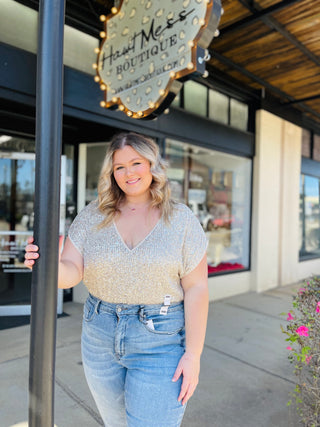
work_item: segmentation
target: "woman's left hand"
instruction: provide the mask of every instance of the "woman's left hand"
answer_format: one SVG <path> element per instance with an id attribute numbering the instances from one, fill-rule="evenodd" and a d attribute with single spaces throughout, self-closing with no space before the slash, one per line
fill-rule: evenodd
<path id="1" fill-rule="evenodd" d="M 180 393 L 178 398 L 178 402 L 182 400 L 182 405 L 186 404 L 189 399 L 193 394 L 197 386 L 199 381 L 200 365 L 200 357 L 187 352 L 186 351 L 180 360 L 174 375 L 172 379 L 173 382 L 177 381 L 183 374 L 183 379 Z"/>

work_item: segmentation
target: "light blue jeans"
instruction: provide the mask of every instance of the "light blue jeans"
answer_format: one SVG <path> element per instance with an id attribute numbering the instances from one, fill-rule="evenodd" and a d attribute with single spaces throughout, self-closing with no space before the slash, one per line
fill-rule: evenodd
<path id="1" fill-rule="evenodd" d="M 160 315 L 161 305 L 132 305 L 107 303 L 89 295 L 84 307 L 84 312 L 82 336 L 82 357 L 85 374 L 90 389 L 106 427 L 176 427 L 180 426 L 186 406 L 177 401 L 179 395 L 182 381 L 182 377 L 176 382 L 172 382 L 172 378 L 185 349 L 184 309 L 183 302 L 170 305 L 166 315 Z"/>

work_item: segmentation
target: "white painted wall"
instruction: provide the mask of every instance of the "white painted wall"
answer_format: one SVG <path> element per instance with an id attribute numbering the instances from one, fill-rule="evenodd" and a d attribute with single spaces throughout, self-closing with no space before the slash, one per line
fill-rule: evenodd
<path id="1" fill-rule="evenodd" d="M 252 268 L 251 283 L 251 289 L 259 292 L 265 290 L 273 288 L 277 286 L 279 279 L 278 263 L 280 251 L 279 243 L 280 237 L 279 221 L 280 203 L 280 192 L 281 174 L 282 120 L 265 111 L 258 111 L 256 118 L 256 153 L 253 166 L 253 196 L 252 229 L 251 264 Z"/>
<path id="2" fill-rule="evenodd" d="M 298 270 L 299 264 L 299 201 L 300 197 L 299 192 L 300 184 L 301 162 L 301 137 L 302 129 L 288 122 L 282 120 L 282 139 L 280 197 L 280 206 L 279 219 L 280 225 L 279 246 L 280 250 L 279 263 L 279 286 L 295 283 L 299 280 Z"/>

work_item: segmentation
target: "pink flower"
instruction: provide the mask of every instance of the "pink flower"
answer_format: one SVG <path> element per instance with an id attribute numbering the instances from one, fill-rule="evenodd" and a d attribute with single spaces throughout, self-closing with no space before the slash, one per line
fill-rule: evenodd
<path id="1" fill-rule="evenodd" d="M 300 326 L 300 327 L 296 329 L 296 333 L 301 336 L 309 336 L 308 331 L 310 330 L 305 326 Z"/>
<path id="2" fill-rule="evenodd" d="M 288 314 L 287 321 L 289 321 L 294 320 L 294 319 L 290 312 Z"/>
<path id="3" fill-rule="evenodd" d="M 290 346 L 286 347 L 286 349 L 292 351 L 294 349 Z"/>
<path id="4" fill-rule="evenodd" d="M 312 355 L 308 356 L 306 358 L 306 362 L 308 365 L 312 357 Z"/>
<path id="5" fill-rule="evenodd" d="M 310 282 L 307 282 L 307 286 L 311 285 L 310 284 Z"/>
<path id="6" fill-rule="evenodd" d="M 320 313 L 320 300 L 317 304 L 316 308 L 316 312 L 319 313 Z"/>
<path id="7" fill-rule="evenodd" d="M 302 294 L 307 290 L 304 288 L 300 288 L 299 291 L 300 294 Z"/>

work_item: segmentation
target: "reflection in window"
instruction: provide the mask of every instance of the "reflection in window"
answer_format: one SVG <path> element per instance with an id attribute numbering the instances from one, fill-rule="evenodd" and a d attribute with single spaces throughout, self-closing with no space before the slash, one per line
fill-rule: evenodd
<path id="1" fill-rule="evenodd" d="M 306 175 L 301 175 L 300 184 L 300 259 L 306 257 L 320 257 L 320 210 L 319 205 L 320 183 L 320 179 L 318 178 Z"/>
<path id="2" fill-rule="evenodd" d="M 180 107 L 180 100 L 181 102 L 180 92 L 178 92 L 178 93 L 175 97 L 173 101 L 172 101 L 170 105 L 173 107 Z"/>
<path id="3" fill-rule="evenodd" d="M 106 151 L 109 143 L 94 143 L 92 144 L 88 144 L 87 148 L 86 167 L 86 184 L 85 205 L 89 204 L 90 202 L 97 199 L 98 195 L 97 190 L 99 177 Z"/>
<path id="4" fill-rule="evenodd" d="M 207 116 L 207 90 L 206 86 L 200 84 L 193 81 L 189 81 L 184 84 L 184 107 L 186 110 L 205 117 Z"/>
<path id="5" fill-rule="evenodd" d="M 209 90 L 209 118 L 219 122 L 227 125 L 229 121 L 229 97 L 221 93 L 214 90 Z"/>
<path id="6" fill-rule="evenodd" d="M 74 164 L 75 150 L 73 145 L 68 144 L 64 144 L 63 151 L 66 158 L 66 210 L 65 229 L 66 233 L 67 233 L 72 222 L 76 215 L 76 204 L 74 188 L 75 188 L 74 181 Z"/>
<path id="7" fill-rule="evenodd" d="M 209 243 L 207 255 L 208 259 L 208 273 L 214 273 L 231 270 L 249 269 L 250 206 L 251 188 L 251 160 L 249 159 L 202 148 L 168 139 L 166 143 L 166 159 L 169 163 L 168 173 L 173 197 L 189 206 L 198 218 L 206 233 Z"/>
<path id="8" fill-rule="evenodd" d="M 238 129 L 246 131 L 247 130 L 248 120 L 248 106 L 245 104 L 235 99 L 231 98 L 230 103 L 230 125 Z"/>

